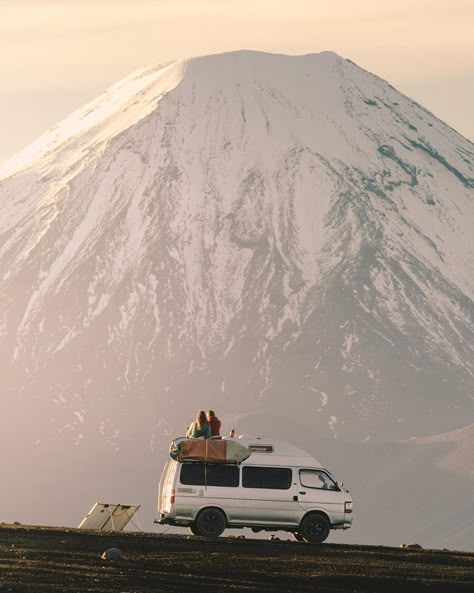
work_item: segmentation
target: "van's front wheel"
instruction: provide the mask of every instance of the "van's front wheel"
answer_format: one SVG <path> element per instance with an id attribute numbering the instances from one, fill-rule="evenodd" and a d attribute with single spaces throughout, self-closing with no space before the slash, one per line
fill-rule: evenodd
<path id="1" fill-rule="evenodd" d="M 218 509 L 212 508 L 208 508 L 201 511 L 195 521 L 194 528 L 196 530 L 197 534 L 206 537 L 218 537 L 223 533 L 226 527 L 226 518 L 223 512 Z"/>
<path id="2" fill-rule="evenodd" d="M 326 540 L 330 532 L 330 525 L 327 519 L 323 516 L 319 514 L 313 514 L 305 516 L 300 525 L 299 533 L 306 542 L 311 543 L 321 543 Z"/>

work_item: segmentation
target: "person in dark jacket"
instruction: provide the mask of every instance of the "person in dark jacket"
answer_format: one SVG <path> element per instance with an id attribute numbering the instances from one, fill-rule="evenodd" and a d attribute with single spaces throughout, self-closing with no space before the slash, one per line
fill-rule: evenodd
<path id="1" fill-rule="evenodd" d="M 191 438 L 202 438 L 207 439 L 211 437 L 211 429 L 206 417 L 206 413 L 201 409 L 197 414 L 196 419 L 188 428 L 186 433 L 186 437 Z"/>
<path id="2" fill-rule="evenodd" d="M 217 418 L 214 412 L 215 411 L 209 410 L 207 413 L 207 420 L 209 424 L 211 431 L 211 435 L 214 436 L 220 436 L 221 421 Z"/>

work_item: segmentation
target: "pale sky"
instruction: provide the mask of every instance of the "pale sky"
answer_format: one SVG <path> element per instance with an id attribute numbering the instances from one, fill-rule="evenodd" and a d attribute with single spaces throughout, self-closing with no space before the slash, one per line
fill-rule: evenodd
<path id="1" fill-rule="evenodd" d="M 394 2 L 379 0 L 0 0 L 0 161 L 7 159 L 75 109 L 94 98 L 112 84 L 142 66 L 195 56 L 239 49 L 250 49 L 296 55 L 331 50 L 385 79 L 402 92 L 414 99 L 472 141 L 474 137 L 474 0 L 398 0 Z"/>

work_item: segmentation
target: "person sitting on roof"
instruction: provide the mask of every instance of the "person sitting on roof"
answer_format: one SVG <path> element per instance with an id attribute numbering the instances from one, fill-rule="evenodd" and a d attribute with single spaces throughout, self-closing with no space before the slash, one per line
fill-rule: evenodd
<path id="1" fill-rule="evenodd" d="M 211 435 L 214 436 L 220 436 L 221 421 L 220 421 L 212 410 L 207 411 L 207 420 L 209 424 L 211 431 Z"/>
<path id="2" fill-rule="evenodd" d="M 196 438 L 207 439 L 211 437 L 211 430 L 208 422 L 207 421 L 206 414 L 203 410 L 199 410 L 197 414 L 195 421 L 191 423 L 186 432 L 186 437 L 191 438 Z"/>

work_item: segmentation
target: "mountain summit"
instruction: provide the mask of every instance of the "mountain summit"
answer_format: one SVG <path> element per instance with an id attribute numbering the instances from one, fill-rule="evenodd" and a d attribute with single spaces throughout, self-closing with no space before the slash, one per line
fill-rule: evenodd
<path id="1" fill-rule="evenodd" d="M 0 362 L 4 396 L 11 414 L 0 439 L 17 443 L 19 426 L 25 456 L 29 447 L 78 445 L 78 450 L 125 451 L 130 458 L 144 448 L 163 453 L 170 436 L 181 435 L 199 407 L 214 407 L 227 429 L 236 424 L 242 432 L 310 434 L 354 441 L 399 439 L 447 431 L 464 426 L 473 409 L 473 228 L 474 148 L 471 143 L 386 82 L 331 52 L 294 57 L 242 51 L 203 57 L 138 71 L 77 111 L 0 169 Z"/>

